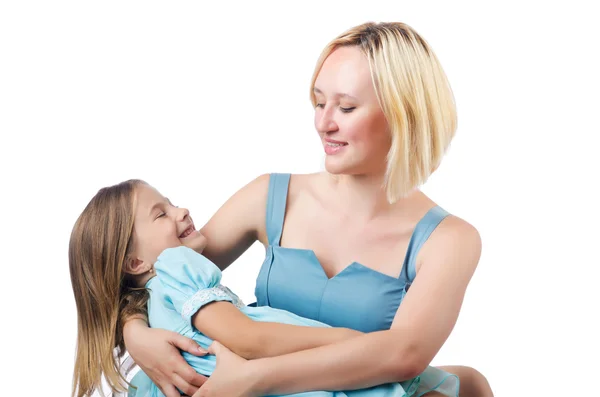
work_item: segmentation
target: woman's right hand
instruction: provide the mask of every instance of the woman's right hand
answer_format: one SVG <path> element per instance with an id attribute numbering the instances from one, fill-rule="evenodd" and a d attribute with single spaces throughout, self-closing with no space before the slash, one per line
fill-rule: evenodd
<path id="1" fill-rule="evenodd" d="M 253 364 L 257 361 L 249 361 L 237 355 L 216 341 L 211 344 L 208 351 L 216 356 L 216 366 L 210 378 L 192 397 L 218 397 L 222 396 L 233 397 L 252 397 L 266 395 L 257 389 L 257 385 L 260 380 L 257 370 L 253 370 Z"/>
<path id="2" fill-rule="evenodd" d="M 181 397 L 178 389 L 190 396 L 194 394 L 207 378 L 197 373 L 185 360 L 180 353 L 179 349 L 197 356 L 207 355 L 207 351 L 203 349 L 193 340 L 171 331 L 160 329 L 149 328 L 144 320 L 129 320 L 124 326 L 124 336 L 127 350 L 136 363 L 152 380 L 157 387 L 168 397 Z"/>

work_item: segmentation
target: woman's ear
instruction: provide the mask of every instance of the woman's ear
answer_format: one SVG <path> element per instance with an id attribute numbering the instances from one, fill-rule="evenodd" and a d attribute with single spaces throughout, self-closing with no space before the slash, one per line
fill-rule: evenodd
<path id="1" fill-rule="evenodd" d="M 152 265 L 147 263 L 140 259 L 132 257 L 127 257 L 125 261 L 125 270 L 124 268 L 125 273 L 135 275 L 139 275 L 147 272 L 152 269 Z"/>

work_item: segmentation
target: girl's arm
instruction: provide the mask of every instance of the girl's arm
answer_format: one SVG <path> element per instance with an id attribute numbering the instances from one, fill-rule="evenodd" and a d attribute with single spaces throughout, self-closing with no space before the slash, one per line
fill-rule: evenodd
<path id="1" fill-rule="evenodd" d="M 247 359 L 252 359 L 276 356 L 330 344 L 349 339 L 361 335 L 361 332 L 349 329 L 292 325 L 280 323 L 255 321 L 251 319 L 229 302 L 213 302 L 201 308 L 193 318 L 193 325 L 201 332 L 212 339 L 218 341 L 235 353 Z"/>
<path id="2" fill-rule="evenodd" d="M 204 256 L 185 246 L 180 246 L 163 250 L 154 265 L 160 299 L 179 314 L 185 322 L 213 340 L 217 340 L 238 354 L 246 358 L 258 358 L 284 354 L 337 342 L 361 334 L 356 331 L 340 328 L 332 328 L 312 320 L 304 319 L 288 312 L 267 308 L 244 308 L 234 294 L 220 284 L 221 272 L 213 263 Z M 252 310 L 269 317 L 269 322 L 251 320 Z"/>
<path id="3" fill-rule="evenodd" d="M 416 278 L 399 309 L 390 330 L 371 333 L 338 343 L 276 357 L 266 358 L 244 362 L 234 371 L 225 363 L 234 362 L 228 358 L 220 363 L 217 355 L 217 368 L 211 377 L 199 391 L 196 396 L 217 396 L 226 390 L 230 396 L 255 396 L 277 394 L 288 394 L 313 390 L 345 390 L 369 387 L 385 383 L 407 380 L 423 372 L 448 337 L 456 322 L 466 289 L 479 260 L 481 249 L 479 233 L 469 224 L 455 217 L 448 217 L 432 235 L 427 245 L 435 248 L 427 251 L 423 248 L 423 261 Z"/>

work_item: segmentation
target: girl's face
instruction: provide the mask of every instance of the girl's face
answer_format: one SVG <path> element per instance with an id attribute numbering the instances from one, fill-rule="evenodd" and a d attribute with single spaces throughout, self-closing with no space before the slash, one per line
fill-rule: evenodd
<path id="1" fill-rule="evenodd" d="M 386 159 L 391 143 L 391 139 L 387 122 L 379 104 L 372 80 L 368 59 L 356 46 L 339 47 L 327 57 L 315 81 L 314 92 L 316 102 L 315 125 L 323 144 L 326 155 L 325 165 L 328 172 L 335 174 L 368 174 L 385 172 Z"/>
<path id="2" fill-rule="evenodd" d="M 187 209 L 173 206 L 170 201 L 149 185 L 142 184 L 136 188 L 136 211 L 134 221 L 133 243 L 134 247 L 134 256 L 140 261 L 147 264 L 154 264 L 161 252 L 166 249 L 183 245 L 195 250 L 196 252 L 201 253 L 205 247 L 207 242 L 206 238 L 196 229 Z"/>

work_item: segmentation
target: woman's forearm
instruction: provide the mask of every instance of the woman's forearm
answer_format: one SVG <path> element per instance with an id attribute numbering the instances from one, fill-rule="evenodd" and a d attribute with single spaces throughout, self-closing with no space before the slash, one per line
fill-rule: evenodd
<path id="1" fill-rule="evenodd" d="M 407 334 L 399 330 L 390 330 L 371 333 L 330 345 L 276 357 L 260 359 L 252 362 L 257 374 L 256 395 L 288 394 L 316 390 L 351 390 L 410 379 L 421 373 L 428 364 L 419 362 L 416 350 L 411 345 L 401 343 Z"/>

